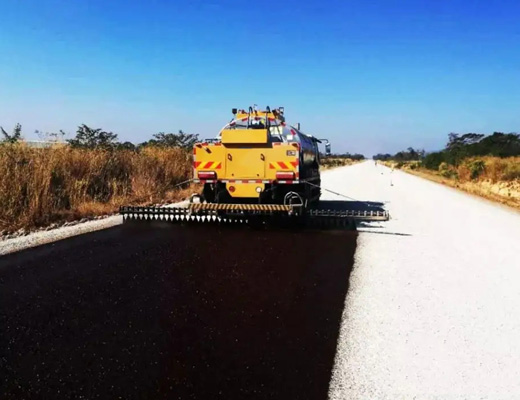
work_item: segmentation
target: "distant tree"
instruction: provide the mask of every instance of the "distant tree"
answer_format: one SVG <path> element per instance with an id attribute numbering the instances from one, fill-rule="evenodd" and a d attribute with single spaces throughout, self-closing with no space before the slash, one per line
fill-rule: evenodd
<path id="1" fill-rule="evenodd" d="M 455 133 L 450 133 L 448 136 L 448 142 L 445 149 L 446 154 L 445 158 L 448 163 L 453 165 L 457 165 L 465 158 L 471 155 L 472 151 L 471 150 L 472 146 L 479 142 L 485 135 L 481 134 L 471 133 L 467 133 L 462 135 Z"/>
<path id="2" fill-rule="evenodd" d="M 179 129 L 178 133 L 167 133 L 161 132 L 153 135 L 153 139 L 143 143 L 139 146 L 147 146 L 170 147 L 178 147 L 187 149 L 192 148 L 194 144 L 198 141 L 198 134 L 188 134 Z"/>
<path id="3" fill-rule="evenodd" d="M 470 147 L 472 155 L 477 155 L 481 156 L 486 155 L 490 155 L 500 157 L 520 156 L 520 135 L 515 133 L 510 133 L 506 134 L 501 132 L 494 132 L 493 134 L 485 137 L 477 143 Z"/>
<path id="4" fill-rule="evenodd" d="M 58 142 L 62 142 L 66 134 L 63 130 L 59 130 L 59 132 L 44 132 L 39 130 L 35 130 L 34 132 L 38 137 L 39 139 L 43 141 Z"/>
<path id="5" fill-rule="evenodd" d="M 116 144 L 116 148 L 119 150 L 136 150 L 136 146 L 132 143 L 127 141 L 125 142 Z"/>
<path id="6" fill-rule="evenodd" d="M 360 161 L 365 159 L 365 156 L 363 154 L 355 153 L 356 154 L 351 154 L 349 158 L 352 158 L 350 159 L 355 160 Z"/>
<path id="7" fill-rule="evenodd" d="M 387 161 L 391 159 L 392 159 L 393 156 L 392 155 L 387 153 L 385 154 L 380 153 L 378 154 L 377 154 L 372 157 L 374 161 L 375 160 Z"/>
<path id="8" fill-rule="evenodd" d="M 79 148 L 89 148 L 87 149 L 100 148 L 105 149 L 114 148 L 117 144 L 117 135 L 111 132 L 107 132 L 99 128 L 94 129 L 84 124 L 83 124 L 77 128 L 76 137 L 67 141 L 72 147 Z"/>
<path id="9" fill-rule="evenodd" d="M 21 133 L 22 135 L 22 126 L 18 123 L 17 123 L 14 128 L 12 134 L 7 133 L 2 126 L 1 128 L 0 126 L 0 130 L 3 136 L 3 141 L 9 143 L 15 143 L 21 140 L 22 138 Z"/>
<path id="10" fill-rule="evenodd" d="M 445 156 L 445 152 L 443 151 L 439 151 L 441 152 L 433 152 L 428 154 L 424 156 L 421 163 L 423 167 L 424 167 L 431 170 L 438 170 L 441 163 L 445 162 L 446 161 Z"/>

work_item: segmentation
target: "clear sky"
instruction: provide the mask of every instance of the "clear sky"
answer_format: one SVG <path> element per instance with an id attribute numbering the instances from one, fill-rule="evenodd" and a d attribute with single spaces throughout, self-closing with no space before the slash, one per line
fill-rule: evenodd
<path id="1" fill-rule="evenodd" d="M 444 146 L 449 132 L 520 131 L 520 0 L 491 1 L 460 0 L 414 1 L 381 0 L 375 1 L 294 1 L 110 0 L 0 0 L 0 125 L 9 130 L 20 121 L 26 137 L 34 137 L 33 130 L 54 131 L 61 129 L 73 135 L 77 126 L 82 123 L 118 133 L 121 140 L 144 141 L 157 132 L 182 130 L 212 138 L 230 118 L 231 107 L 245 108 L 253 104 L 285 107 L 288 122 L 301 124 L 304 132 L 331 139 L 334 151 L 360 152 L 369 155 L 379 152 L 394 152 L 409 146 L 433 150 Z"/>

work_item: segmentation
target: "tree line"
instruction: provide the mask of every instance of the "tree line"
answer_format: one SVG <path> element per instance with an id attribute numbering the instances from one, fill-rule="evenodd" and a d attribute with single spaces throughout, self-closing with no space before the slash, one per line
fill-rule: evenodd
<path id="1" fill-rule="evenodd" d="M 187 149 L 192 147 L 199 139 L 199 134 L 194 134 L 186 133 L 180 130 L 176 133 L 168 133 L 162 132 L 152 135 L 152 139 L 143 142 L 136 145 L 128 141 L 122 142 L 118 140 L 118 135 L 112 132 L 99 128 L 93 128 L 83 124 L 78 127 L 74 138 L 64 141 L 74 148 L 95 149 L 115 149 L 138 150 L 141 148 L 149 146 L 164 147 L 178 147 Z M 15 143 L 22 140 L 22 125 L 16 124 L 11 134 L 2 127 L 0 127 L 0 132 L 3 137 L 3 142 L 8 143 Z M 60 130 L 59 133 L 48 133 L 44 135 L 53 141 L 59 142 L 58 138 L 62 138 L 66 135 L 64 131 Z M 40 134 L 37 130 L 35 133 Z"/>
<path id="2" fill-rule="evenodd" d="M 117 134 L 98 128 L 92 128 L 83 123 L 78 127 L 75 137 L 66 141 L 71 147 L 75 148 L 94 149 L 115 149 L 138 150 L 146 146 L 167 147 L 178 147 L 186 149 L 190 149 L 199 139 L 199 134 L 194 134 L 186 133 L 180 130 L 176 133 L 168 133 L 162 132 L 152 135 L 152 139 L 146 141 L 136 145 L 128 141 L 120 142 Z M 12 133 L 8 133 L 0 126 L 0 131 L 3 136 L 3 141 L 9 143 L 14 143 L 22 140 L 22 127 L 17 123 Z M 323 153 L 321 158 L 337 158 L 357 160 L 362 160 L 366 158 L 361 154 L 352 154 L 347 152 L 342 154 L 332 154 L 327 156 Z M 57 133 L 48 133 L 44 135 L 57 143 L 58 138 L 63 138 L 66 134 L 61 130 Z M 41 134 L 37 130 L 36 134 Z"/>
<path id="3" fill-rule="evenodd" d="M 372 157 L 375 160 L 391 160 L 399 162 L 412 161 L 419 161 L 423 167 L 433 170 L 437 170 L 442 163 L 455 166 L 459 166 L 467 157 L 486 156 L 505 157 L 520 156 L 520 134 L 512 133 L 495 132 L 489 135 L 474 133 L 467 133 L 463 134 L 453 133 L 448 134 L 448 140 L 444 148 L 439 151 L 426 153 L 424 150 L 416 150 L 410 147 L 405 151 L 401 151 L 395 154 L 378 154 Z"/>
<path id="4" fill-rule="evenodd" d="M 322 158 L 326 158 L 345 159 L 351 159 L 356 161 L 360 161 L 365 159 L 365 155 L 356 153 L 352 154 L 346 151 L 346 153 L 336 154 L 324 155 L 326 154 L 320 154 L 321 159 Z"/>

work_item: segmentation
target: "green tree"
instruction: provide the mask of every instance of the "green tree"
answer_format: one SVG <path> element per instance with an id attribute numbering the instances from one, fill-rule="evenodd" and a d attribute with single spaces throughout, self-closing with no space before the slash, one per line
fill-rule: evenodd
<path id="1" fill-rule="evenodd" d="M 127 141 L 122 143 L 117 143 L 116 148 L 119 150 L 136 150 L 136 146 L 132 143 Z"/>
<path id="2" fill-rule="evenodd" d="M 76 137 L 67 141 L 72 147 L 79 148 L 86 148 L 90 149 L 97 148 L 104 148 L 102 149 L 114 148 L 117 144 L 117 134 L 110 132 L 105 131 L 100 128 L 93 129 L 84 124 L 83 124 L 77 128 Z"/>
<path id="3" fill-rule="evenodd" d="M 445 162 L 445 152 L 441 151 L 439 152 L 433 152 L 426 155 L 424 157 L 422 161 L 422 166 L 423 166 L 428 169 L 437 171 L 438 170 L 441 163 Z"/>
<path id="4" fill-rule="evenodd" d="M 22 139 L 21 132 L 22 134 L 22 129 L 21 124 L 17 123 L 14 128 L 12 134 L 7 133 L 3 128 L 4 127 L 0 127 L 0 130 L 4 138 L 3 141 L 9 143 L 15 143 L 21 140 Z"/>
<path id="5" fill-rule="evenodd" d="M 194 144 L 198 141 L 198 134 L 189 134 L 185 133 L 181 130 L 177 133 L 167 133 L 161 132 L 153 135 L 153 139 L 150 140 L 141 144 L 141 146 L 152 146 L 150 145 L 161 147 L 179 147 L 187 149 L 192 148 Z"/>

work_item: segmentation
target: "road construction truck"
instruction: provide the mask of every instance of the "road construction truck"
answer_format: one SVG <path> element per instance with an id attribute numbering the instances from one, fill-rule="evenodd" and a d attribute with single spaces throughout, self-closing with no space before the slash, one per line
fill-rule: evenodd
<path id="1" fill-rule="evenodd" d="M 219 131 L 216 137 L 196 143 L 193 147 L 193 181 L 202 185 L 201 193 L 193 194 L 188 204 L 181 204 L 171 207 L 156 207 L 122 206 L 120 212 L 125 220 L 163 220 L 185 223 L 191 222 L 246 223 L 257 225 L 311 226 L 328 227 L 354 227 L 356 221 L 379 221 L 388 219 L 388 213 L 381 209 L 352 207 L 353 202 L 320 202 L 322 188 L 320 176 L 320 145 L 324 146 L 324 154 L 330 154 L 331 146 L 329 141 L 302 132 L 299 124 L 291 125 L 286 122 L 283 107 L 260 110 L 256 106 L 246 109 L 232 109 L 233 118 Z"/>
<path id="2" fill-rule="evenodd" d="M 320 160 L 319 143 L 327 145 L 325 151 L 330 153 L 330 145 L 328 141 L 303 133 L 298 125 L 292 126 L 286 123 L 283 108 L 260 110 L 251 107 L 247 110 L 232 109 L 233 119 L 221 130 L 216 138 L 195 144 L 193 151 L 194 180 L 203 184 L 202 199 L 208 203 L 227 204 L 264 204 L 309 205 L 316 204 L 320 196 Z"/>

